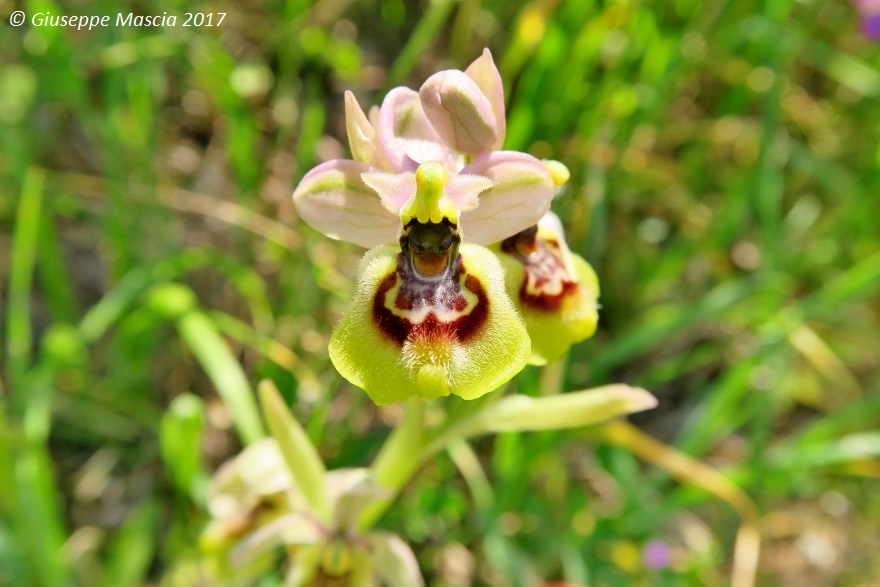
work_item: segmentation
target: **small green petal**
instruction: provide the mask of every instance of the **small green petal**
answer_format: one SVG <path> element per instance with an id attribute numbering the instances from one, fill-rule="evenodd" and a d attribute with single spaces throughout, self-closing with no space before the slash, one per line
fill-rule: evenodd
<path id="1" fill-rule="evenodd" d="M 284 587 L 307 587 L 312 585 L 319 570 L 323 549 L 323 544 L 315 544 L 317 545 L 306 546 L 295 549 L 291 557 L 289 570 L 285 579 Z"/>
<path id="2" fill-rule="evenodd" d="M 438 321 L 438 326 L 426 334 L 412 325 L 426 323 L 426 311 L 422 306 L 409 312 L 395 308 L 393 285 L 399 280 L 398 265 L 399 247 L 380 246 L 367 253 L 363 260 L 354 299 L 331 337 L 329 349 L 334 366 L 347 380 L 364 389 L 376 404 L 385 405 L 404 400 L 415 395 L 432 398 L 454 393 L 465 399 L 474 399 L 501 386 L 523 368 L 530 353 L 530 342 L 523 322 L 504 290 L 503 272 L 497 258 L 488 250 L 477 245 L 461 244 L 459 251 L 464 269 L 459 278 L 462 298 L 468 300 L 466 309 L 436 308 L 429 310 Z M 401 325 L 410 327 L 408 333 L 400 331 Z"/>
<path id="3" fill-rule="evenodd" d="M 372 567 L 371 567 L 369 555 L 361 548 L 353 548 L 351 556 L 352 560 L 351 571 L 347 578 L 347 583 L 348 587 L 376 587 L 379 583 Z M 412 587 L 417 587 L 414 583 Z"/>
<path id="4" fill-rule="evenodd" d="M 352 562 L 351 549 L 347 543 L 340 539 L 334 539 L 325 544 L 320 565 L 322 570 L 326 574 L 335 577 L 341 577 L 347 575 L 351 569 Z"/>

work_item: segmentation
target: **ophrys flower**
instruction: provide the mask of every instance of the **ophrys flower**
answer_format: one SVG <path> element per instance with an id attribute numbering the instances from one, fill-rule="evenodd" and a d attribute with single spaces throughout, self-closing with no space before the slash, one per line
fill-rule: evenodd
<path id="1" fill-rule="evenodd" d="M 486 248 L 461 242 L 458 207 L 443 192 L 447 179 L 441 164 L 425 163 L 415 173 L 416 192 L 401 205 L 399 246 L 382 246 L 369 251 L 362 261 L 355 297 L 330 339 L 330 356 L 338 371 L 347 379 L 365 390 L 378 405 L 386 405 L 416 395 L 432 398 L 452 393 L 469 400 L 494 390 L 522 369 L 529 354 L 530 342 L 521 319 L 504 290 L 504 274 L 496 257 Z"/>

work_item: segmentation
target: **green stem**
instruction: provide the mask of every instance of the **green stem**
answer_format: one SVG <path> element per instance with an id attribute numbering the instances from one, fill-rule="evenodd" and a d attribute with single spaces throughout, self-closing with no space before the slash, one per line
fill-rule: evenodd
<path id="1" fill-rule="evenodd" d="M 363 511 L 360 520 L 361 531 L 370 528 L 385 512 L 391 504 L 399 491 L 414 473 L 427 456 L 424 452 L 424 422 L 425 400 L 420 397 L 414 397 L 407 401 L 403 418 L 382 447 L 371 468 L 373 476 L 378 484 L 389 491 L 389 496 L 374 503 Z"/>
<path id="2" fill-rule="evenodd" d="M 403 419 L 383 446 L 373 464 L 373 474 L 376 480 L 385 486 L 394 486 L 401 482 L 401 463 L 407 461 L 406 456 L 412 453 L 413 449 L 419 450 L 423 443 L 423 436 L 425 401 L 422 397 L 412 397 L 406 404 Z"/>
<path id="3" fill-rule="evenodd" d="M 366 531 L 386 512 L 402 488 L 428 459 L 444 449 L 453 441 L 469 436 L 480 427 L 480 415 L 504 395 L 500 389 L 479 399 L 465 402 L 449 412 L 443 424 L 431 433 L 426 433 L 424 421 L 425 401 L 422 397 L 413 397 L 407 402 L 403 419 L 385 443 L 371 466 L 373 477 L 381 486 L 389 491 L 389 495 L 365 509 L 359 521 L 361 531 Z"/>
<path id="4" fill-rule="evenodd" d="M 546 396 L 557 395 L 561 393 L 564 387 L 565 365 L 567 361 L 567 355 L 561 359 L 555 362 L 545 366 L 541 370 L 539 387 L 541 396 Z"/>
<path id="5" fill-rule="evenodd" d="M 483 414 L 504 396 L 504 390 L 500 389 L 477 399 L 464 402 L 457 409 L 450 412 L 442 426 L 437 429 L 426 442 L 425 453 L 427 458 L 443 450 L 453 442 L 459 439 L 463 439 L 478 433 L 481 428 Z"/>

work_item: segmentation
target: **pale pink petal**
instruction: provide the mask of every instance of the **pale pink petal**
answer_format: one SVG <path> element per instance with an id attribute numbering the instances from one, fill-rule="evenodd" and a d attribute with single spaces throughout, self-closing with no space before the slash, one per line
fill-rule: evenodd
<path id="1" fill-rule="evenodd" d="M 410 547 L 397 536 L 387 532 L 372 532 L 364 538 L 369 547 L 371 567 L 388 587 L 423 587 L 425 583 L 419 569 L 418 563 Z"/>
<path id="2" fill-rule="evenodd" d="M 477 85 L 490 102 L 496 121 L 497 131 L 495 140 L 491 150 L 501 149 L 506 135 L 505 106 L 503 86 L 500 74 L 495 64 L 490 51 L 486 48 L 481 56 L 469 65 L 465 72 Z"/>
<path id="3" fill-rule="evenodd" d="M 297 210 L 302 218 L 314 229 L 332 238 L 351 242 L 367 248 L 397 241 L 400 224 L 399 218 L 386 210 L 374 191 L 363 182 L 361 174 L 374 170 L 365 164 L 347 160 L 332 160 L 315 167 L 304 177 L 294 192 L 293 197 Z"/>
<path id="4" fill-rule="evenodd" d="M 436 141 L 416 139 L 398 138 L 398 142 L 401 146 L 409 158 L 419 163 L 434 161 L 442 162 L 446 168 L 451 168 L 449 164 L 448 150 L 440 143 Z"/>
<path id="5" fill-rule="evenodd" d="M 310 517 L 300 513 L 290 513 L 281 516 L 259 527 L 254 531 L 238 540 L 229 553 L 229 561 L 233 567 L 239 568 L 245 566 L 261 555 L 281 545 L 308 545 L 318 543 L 323 537 L 322 531 Z"/>
<path id="6" fill-rule="evenodd" d="M 365 184 L 371 188 L 378 194 L 384 208 L 397 217 L 403 204 L 416 193 L 416 183 L 415 174 L 408 172 L 396 174 L 379 172 L 365 172 L 361 176 Z"/>
<path id="7" fill-rule="evenodd" d="M 444 194 L 457 205 L 462 212 L 471 210 L 477 207 L 479 194 L 491 188 L 493 184 L 491 180 L 485 177 L 474 175 L 464 175 L 458 174 L 450 177 L 448 185 L 444 189 Z"/>
<path id="8" fill-rule="evenodd" d="M 476 82 L 461 71 L 447 70 L 433 75 L 423 84 L 419 92 L 422 106 L 427 117 L 446 145 L 457 151 L 471 155 L 477 155 L 491 150 L 497 136 L 496 118 L 489 100 L 480 89 Z"/>
<path id="9" fill-rule="evenodd" d="M 485 176 L 493 181 L 493 187 L 480 194 L 478 208 L 462 214 L 461 228 L 465 241 L 490 245 L 534 225 L 548 211 L 554 194 L 552 178 L 542 162 L 528 154 L 510 151 L 489 152 L 478 157 L 462 170 L 462 174 Z"/>
<path id="10" fill-rule="evenodd" d="M 399 87 L 390 91 L 385 98 L 379 112 L 376 130 L 379 146 L 392 171 L 414 171 L 419 163 L 435 160 L 445 163 L 449 156 L 448 151 L 442 144 L 439 136 L 428 120 L 422 108 L 418 93 L 408 88 Z"/>

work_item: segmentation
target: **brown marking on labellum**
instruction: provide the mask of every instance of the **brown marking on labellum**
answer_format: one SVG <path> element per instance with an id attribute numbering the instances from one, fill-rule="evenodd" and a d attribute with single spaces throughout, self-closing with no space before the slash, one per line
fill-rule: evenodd
<path id="1" fill-rule="evenodd" d="M 398 279 L 397 272 L 388 275 L 381 282 L 373 299 L 372 315 L 375 322 L 384 335 L 398 342 L 401 346 L 406 339 L 408 333 L 404 327 L 403 320 L 391 312 L 385 307 L 384 302 L 386 293 L 393 288 Z M 397 263 L 399 268 L 400 262 Z"/>
<path id="2" fill-rule="evenodd" d="M 428 279 L 418 273 L 416 263 L 409 263 L 402 252 L 398 257 L 396 270 L 382 280 L 373 298 L 372 316 L 382 334 L 402 347 L 409 337 L 437 339 L 444 338 L 466 342 L 479 333 L 488 318 L 489 310 L 489 300 L 485 288 L 478 278 L 467 273 L 462 258 L 456 255 L 455 268 L 439 279 L 433 275 Z M 428 307 L 429 311 L 422 322 L 415 324 L 406 317 L 397 315 L 385 305 L 386 294 L 396 286 L 400 281 L 400 286 L 394 301 L 394 307 L 399 310 L 418 310 Z M 468 306 L 468 301 L 462 290 L 461 279 L 464 274 L 463 288 L 477 297 L 476 303 L 469 313 L 460 315 Z M 434 309 L 459 313 L 458 317 L 450 321 L 441 321 Z"/>
<path id="3" fill-rule="evenodd" d="M 433 276 L 441 273 L 446 266 L 447 262 L 447 256 L 445 255 L 430 253 L 424 253 L 426 254 L 415 256 L 413 258 L 413 262 L 420 273 Z"/>
<path id="4" fill-rule="evenodd" d="M 565 265 L 561 246 L 556 239 L 537 236 L 537 226 L 533 226 L 503 241 L 501 247 L 502 251 L 518 259 L 523 265 L 525 273 L 519 292 L 521 302 L 537 310 L 546 311 L 558 311 L 566 298 L 577 290 L 578 284 L 569 273 Z"/>

